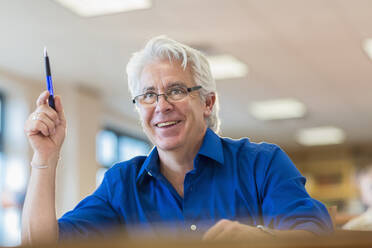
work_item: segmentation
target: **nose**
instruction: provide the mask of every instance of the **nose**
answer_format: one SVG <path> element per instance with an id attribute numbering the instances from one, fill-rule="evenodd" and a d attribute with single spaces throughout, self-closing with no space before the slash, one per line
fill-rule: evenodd
<path id="1" fill-rule="evenodd" d="M 164 94 L 159 94 L 157 98 L 156 107 L 155 111 L 158 112 L 170 112 L 168 111 L 172 110 L 173 106 L 167 99 L 167 96 Z"/>

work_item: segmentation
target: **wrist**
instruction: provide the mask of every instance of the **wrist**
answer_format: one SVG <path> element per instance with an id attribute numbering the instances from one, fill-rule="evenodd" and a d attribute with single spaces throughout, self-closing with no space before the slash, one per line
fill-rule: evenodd
<path id="1" fill-rule="evenodd" d="M 38 153 L 34 153 L 31 163 L 31 166 L 34 168 L 43 168 L 52 167 L 56 167 L 58 162 L 60 158 L 59 153 L 55 154 L 52 154 L 48 156 L 44 156 Z"/>
<path id="2" fill-rule="evenodd" d="M 257 225 L 256 228 L 257 228 L 263 232 L 271 236 L 275 237 L 276 235 L 274 232 L 274 230 L 269 228 L 262 225 Z"/>

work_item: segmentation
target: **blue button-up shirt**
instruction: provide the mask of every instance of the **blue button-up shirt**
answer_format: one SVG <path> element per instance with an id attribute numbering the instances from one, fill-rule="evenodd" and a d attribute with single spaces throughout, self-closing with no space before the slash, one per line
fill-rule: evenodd
<path id="1" fill-rule="evenodd" d="M 158 152 L 156 146 L 148 156 L 141 156 L 117 164 L 107 171 L 102 183 L 94 193 L 83 200 L 71 211 L 58 220 L 60 239 L 71 237 L 88 237 L 92 235 L 106 235 L 113 226 L 124 226 L 129 233 L 133 230 L 144 230 L 148 233 L 156 233 L 158 228 L 162 230 L 166 227 L 174 233 L 196 231 L 201 235 L 220 219 L 237 220 L 244 224 L 255 226 L 262 225 L 272 228 L 285 230 L 294 229 L 308 230 L 317 234 L 332 231 L 332 223 L 329 215 L 323 204 L 309 196 L 304 187 L 306 181 L 286 154 L 276 145 L 265 143 L 253 143 L 246 139 L 235 140 L 220 137 L 211 130 L 207 128 L 202 145 L 194 160 L 194 169 L 187 173 L 184 180 L 184 194 L 182 198 L 170 183 L 160 172 Z"/>

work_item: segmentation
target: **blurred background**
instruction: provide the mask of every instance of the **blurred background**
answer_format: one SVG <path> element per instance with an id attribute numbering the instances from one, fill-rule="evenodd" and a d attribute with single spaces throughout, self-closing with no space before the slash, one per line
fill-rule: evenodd
<path id="1" fill-rule="evenodd" d="M 221 135 L 235 138 L 248 137 L 255 142 L 265 141 L 278 144 L 289 154 L 299 169 L 307 178 L 307 188 L 310 194 L 330 207 L 337 207 L 336 224 L 341 225 L 351 217 L 364 211 L 354 180 L 355 171 L 372 162 L 372 93 L 372 1 L 366 0 L 279 0 L 116 0 L 112 1 L 104 0 L 0 0 L 0 244 L 4 246 L 18 245 L 20 241 L 20 216 L 30 169 L 29 162 L 32 154 L 23 131 L 25 120 L 35 107 L 36 98 L 45 88 L 43 48 L 47 46 L 51 64 L 55 93 L 61 95 L 68 123 L 68 131 L 58 169 L 57 188 L 57 215 L 59 216 L 76 205 L 78 201 L 93 191 L 100 182 L 105 171 L 114 163 L 139 154 L 146 154 L 152 146 L 143 134 L 128 91 L 125 67 L 132 53 L 139 50 L 151 37 L 163 34 L 203 51 L 209 58 L 220 96 L 222 127 Z"/>

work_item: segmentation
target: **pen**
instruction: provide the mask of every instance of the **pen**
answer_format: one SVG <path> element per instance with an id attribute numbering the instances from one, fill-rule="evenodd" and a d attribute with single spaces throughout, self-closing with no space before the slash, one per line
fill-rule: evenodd
<path id="1" fill-rule="evenodd" d="M 44 57 L 46 76 L 47 89 L 50 93 L 48 101 L 50 107 L 51 107 L 55 110 L 54 96 L 52 80 L 50 67 L 49 58 L 48 56 L 46 47 L 44 47 Z"/>

